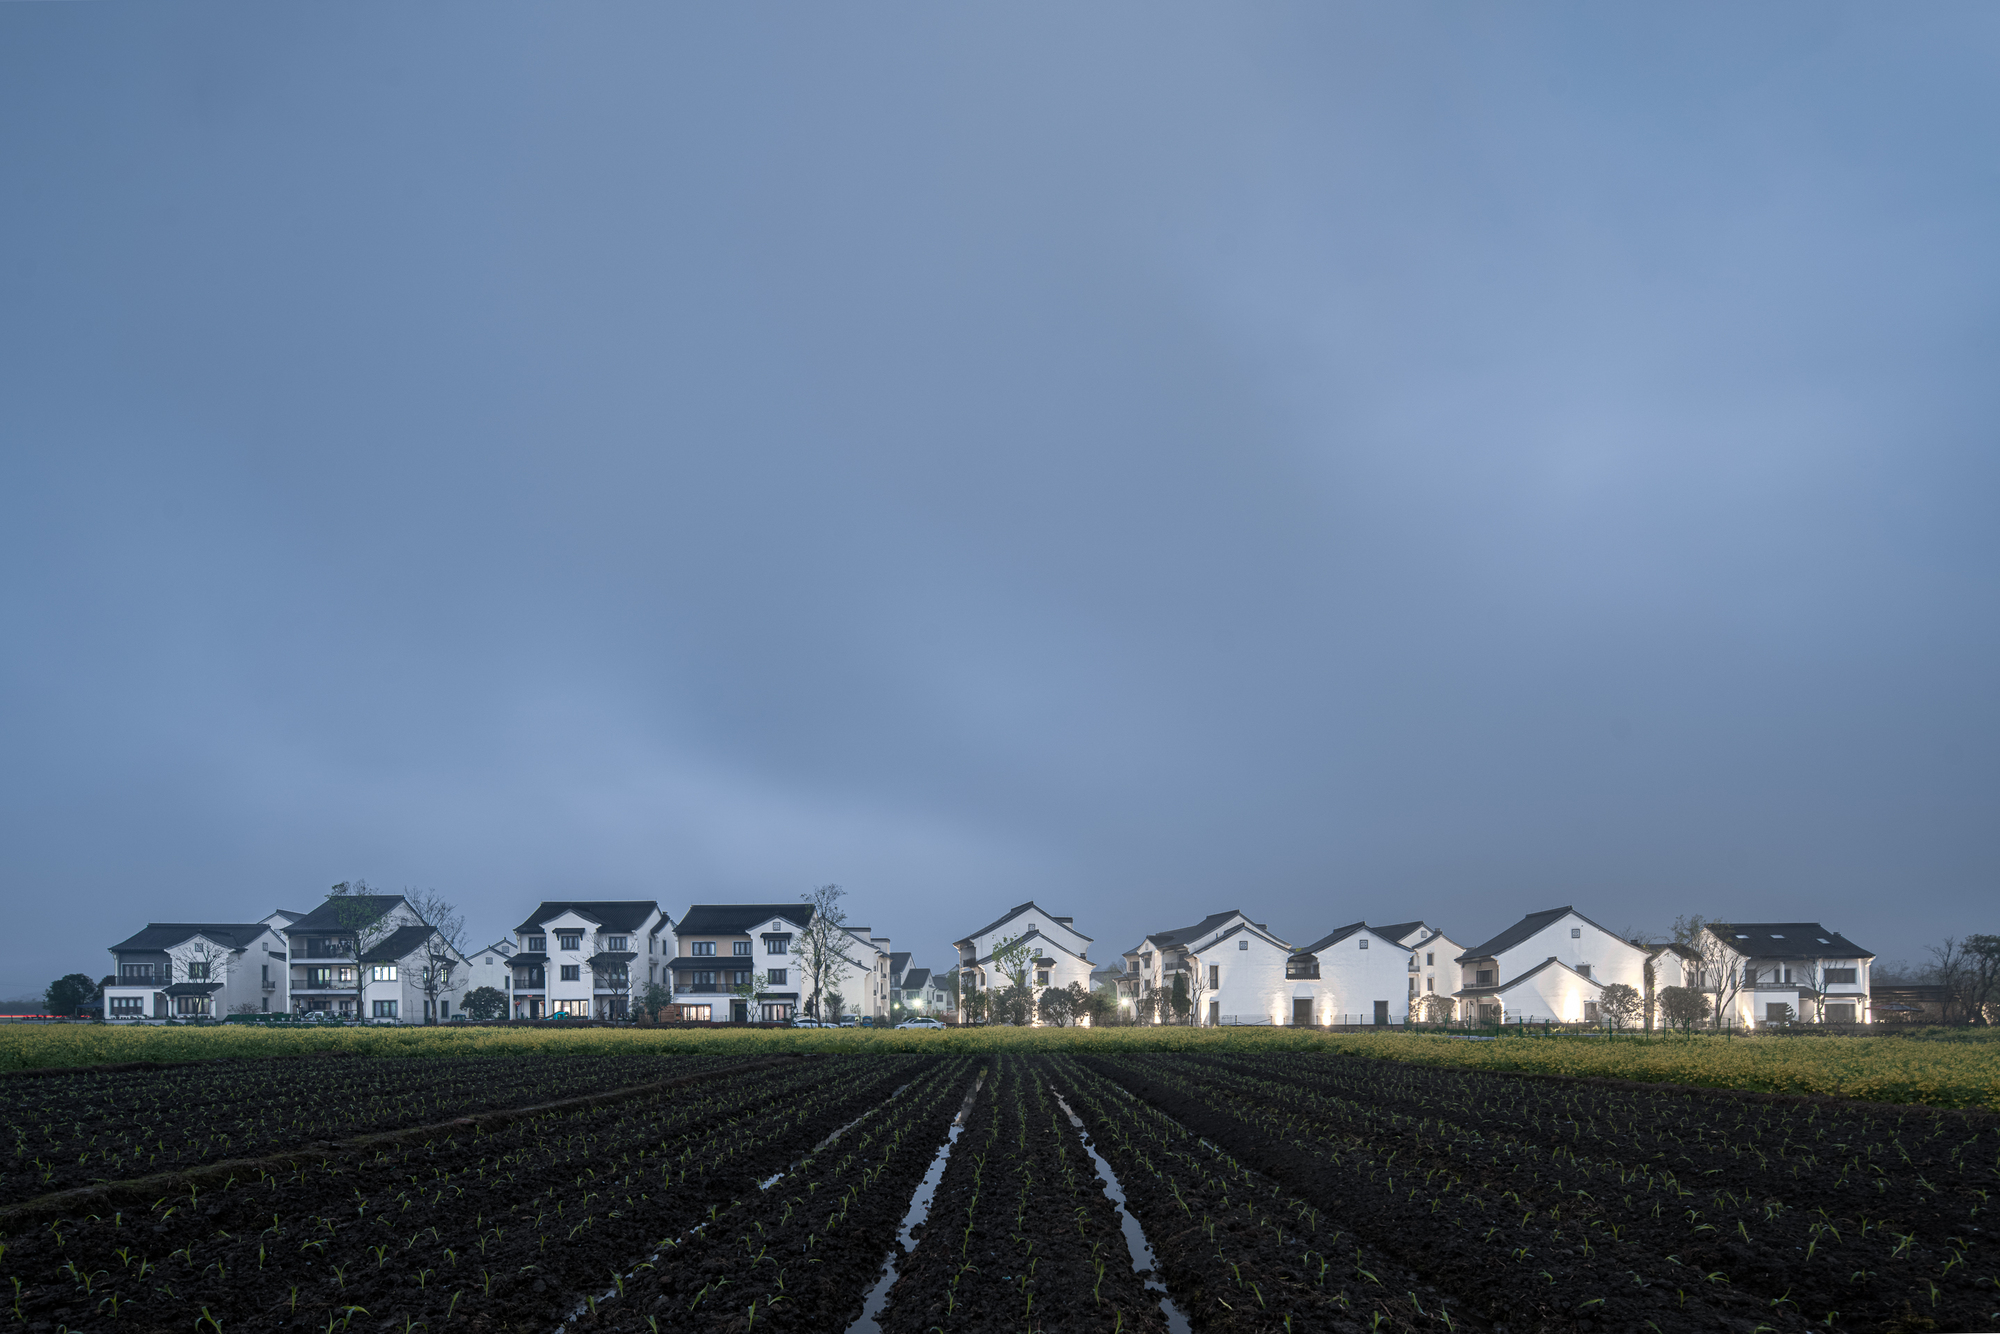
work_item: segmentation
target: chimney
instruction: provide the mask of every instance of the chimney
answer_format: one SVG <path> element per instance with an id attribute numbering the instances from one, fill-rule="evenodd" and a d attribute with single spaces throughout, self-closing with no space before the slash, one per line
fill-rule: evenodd
<path id="1" fill-rule="evenodd" d="M 1073 927 L 1074 920 L 1073 916 L 1055 916 L 1052 920 L 1067 927 Z"/>

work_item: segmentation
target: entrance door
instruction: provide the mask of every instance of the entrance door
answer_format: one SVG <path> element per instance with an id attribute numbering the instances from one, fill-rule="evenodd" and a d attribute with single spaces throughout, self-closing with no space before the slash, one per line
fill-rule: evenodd
<path id="1" fill-rule="evenodd" d="M 1313 1022 L 1313 1002 L 1311 998 L 1294 999 L 1292 1021 L 1295 1026 L 1310 1026 Z"/>
<path id="2" fill-rule="evenodd" d="M 1219 1001 L 1211 1001 L 1209 1005 L 1208 1020 L 1209 1026 L 1219 1026 Z"/>
<path id="3" fill-rule="evenodd" d="M 1387 1001 L 1378 1000 L 1374 1002 L 1374 1013 L 1373 1022 L 1377 1025 L 1389 1025 L 1389 1005 Z"/>
<path id="4" fill-rule="evenodd" d="M 742 1023 L 748 1022 L 748 1002 L 739 1000 L 731 1002 L 731 1022 Z"/>

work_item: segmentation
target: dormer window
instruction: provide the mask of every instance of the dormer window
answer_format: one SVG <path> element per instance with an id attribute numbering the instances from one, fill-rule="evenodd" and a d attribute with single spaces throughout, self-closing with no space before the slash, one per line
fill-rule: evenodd
<path id="1" fill-rule="evenodd" d="M 1772 933 L 1770 938 L 1781 940 L 1785 938 L 1781 933 Z"/>

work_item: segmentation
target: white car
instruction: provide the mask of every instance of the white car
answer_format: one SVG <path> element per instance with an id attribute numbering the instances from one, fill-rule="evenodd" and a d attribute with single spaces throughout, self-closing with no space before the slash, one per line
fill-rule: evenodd
<path id="1" fill-rule="evenodd" d="M 939 1020 L 927 1017 L 921 1017 L 903 1021 L 895 1026 L 899 1029 L 942 1029 L 946 1026 Z"/>

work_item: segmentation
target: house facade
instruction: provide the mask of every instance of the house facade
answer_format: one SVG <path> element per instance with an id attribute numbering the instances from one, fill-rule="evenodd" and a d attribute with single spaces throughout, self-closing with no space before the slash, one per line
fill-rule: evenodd
<path id="1" fill-rule="evenodd" d="M 507 964 L 512 975 L 510 999 L 513 1017 L 521 1019 L 570 1018 L 623 1019 L 632 1017 L 635 994 L 644 988 L 641 960 L 656 964 L 672 948 L 673 924 L 654 900 L 614 900 L 610 901 L 543 901 L 515 931 L 516 949 Z"/>
<path id="2" fill-rule="evenodd" d="M 1721 960 L 1720 976 L 1705 978 L 1706 988 L 1724 1024 L 1746 1029 L 1792 1021 L 1843 1023 L 1870 1023 L 1869 968 L 1875 956 L 1820 923 L 1789 923 L 1711 923 L 1704 927 L 1697 949 Z"/>
<path id="3" fill-rule="evenodd" d="M 1177 986 L 1187 1002 L 1186 1022 L 1207 1026 L 1227 1024 L 1283 1024 L 1293 1021 L 1292 987 L 1288 966 L 1294 948 L 1236 909 L 1212 914 L 1190 926 L 1154 932 L 1123 953 L 1125 972 L 1119 981 L 1121 1006 L 1143 1019 L 1158 1023 L 1182 1022 L 1174 1002 Z"/>
<path id="4" fill-rule="evenodd" d="M 1589 920 L 1570 905 L 1529 914 L 1507 930 L 1456 957 L 1460 984 L 1454 993 L 1461 1019 L 1484 1022 L 1589 1022 L 1597 1020 L 1597 1000 L 1606 985 L 1625 983 L 1643 998 L 1650 951 Z"/>
<path id="5" fill-rule="evenodd" d="M 961 1008 L 965 997 L 976 992 L 990 997 L 1010 987 L 1014 981 L 994 959 L 995 949 L 1022 948 L 1027 952 L 1018 966 L 1024 973 L 1026 982 L 1037 996 L 1048 987 L 1089 986 L 1092 966 L 1086 955 L 1092 939 L 1075 929 L 1073 917 L 1056 916 L 1030 901 L 1009 910 L 1007 914 L 953 943 L 958 953 Z"/>
<path id="6" fill-rule="evenodd" d="M 1373 928 L 1377 933 L 1397 940 L 1408 952 L 1405 1017 L 1419 1017 L 1424 996 L 1445 996 L 1447 1008 L 1455 1013 L 1456 1003 L 1450 999 L 1457 986 L 1458 969 L 1455 960 L 1465 949 L 1438 928 L 1420 920 Z"/>
<path id="7" fill-rule="evenodd" d="M 403 895 L 332 895 L 320 906 L 296 918 L 282 930 L 288 947 L 293 1013 L 352 1019 L 366 1017 L 369 1011 L 367 985 L 368 971 L 364 971 L 360 955 L 405 928 L 423 924 Z M 399 990 L 380 998 L 401 1001 Z"/>
<path id="8" fill-rule="evenodd" d="M 513 971 L 511 961 L 520 948 L 512 938 L 502 938 L 480 949 L 472 951 L 467 955 L 467 994 L 483 987 L 491 988 L 509 1000 L 503 1014 L 512 1014 Z"/>
<path id="9" fill-rule="evenodd" d="M 383 938 L 362 947 L 359 957 L 361 1017 L 378 1022 L 423 1023 L 446 1021 L 463 1014 L 461 1000 L 470 985 L 466 958 L 428 924 L 418 923 L 401 926 Z"/>
<path id="10" fill-rule="evenodd" d="M 1295 950 L 1287 961 L 1291 1024 L 1346 1025 L 1397 1025 L 1407 1022 L 1410 1007 L 1412 951 L 1408 942 L 1419 943 L 1437 936 L 1418 923 L 1376 928 L 1358 921 L 1337 928 L 1302 949 Z"/>
<path id="11" fill-rule="evenodd" d="M 103 988 L 104 1018 L 111 1022 L 217 1019 L 231 1012 L 287 1013 L 291 1004 L 286 940 L 268 921 L 255 923 L 154 923 L 110 948 L 114 960 L 110 983 Z"/>
<path id="12" fill-rule="evenodd" d="M 910 1017 L 931 1017 L 945 1019 L 951 1015 L 950 994 L 943 984 L 941 976 L 926 968 L 910 967 L 902 975 L 899 994 L 904 1012 Z"/>

